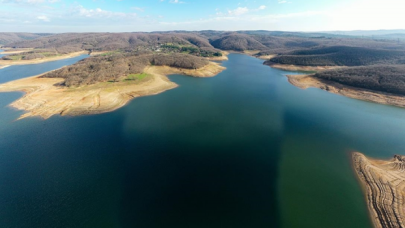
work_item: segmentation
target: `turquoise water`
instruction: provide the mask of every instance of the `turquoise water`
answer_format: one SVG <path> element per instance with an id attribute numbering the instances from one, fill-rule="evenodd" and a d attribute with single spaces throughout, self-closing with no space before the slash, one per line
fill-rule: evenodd
<path id="1" fill-rule="evenodd" d="M 362 194 L 350 166 L 350 151 L 360 151 L 370 156 L 386 158 L 405 150 L 405 144 L 401 134 L 405 129 L 405 109 L 358 101 L 316 89 L 301 90 L 289 84 L 284 74 L 288 73 L 262 65 L 263 61 L 245 55 L 231 54 L 223 65 L 228 69 L 214 78 L 196 78 L 178 75 L 169 76 L 179 87 L 154 96 L 138 98 L 119 110 L 101 115 L 70 117 L 55 116 L 47 120 L 32 118 L 14 121 L 22 113 L 6 106 L 20 97 L 22 93 L 0 93 L 0 227 L 159 227 L 318 227 L 371 227 Z M 47 63 L 35 71 L 36 65 L 0 69 L 0 80 L 6 81 L 39 73 L 61 66 L 52 66 Z M 78 60 L 72 60 L 63 64 L 70 64 Z"/>

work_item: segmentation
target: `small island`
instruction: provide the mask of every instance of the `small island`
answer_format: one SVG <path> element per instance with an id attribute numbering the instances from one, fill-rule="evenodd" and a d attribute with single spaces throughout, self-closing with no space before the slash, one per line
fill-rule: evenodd
<path id="1" fill-rule="evenodd" d="M 371 218 L 375 227 L 381 228 L 400 227 L 404 227 L 405 211 L 404 199 L 405 197 L 405 156 L 395 155 L 394 158 L 388 161 L 378 160 L 368 158 L 361 153 L 355 152 L 352 156 L 353 166 L 356 174 L 362 185 L 365 194 L 370 215 Z"/>

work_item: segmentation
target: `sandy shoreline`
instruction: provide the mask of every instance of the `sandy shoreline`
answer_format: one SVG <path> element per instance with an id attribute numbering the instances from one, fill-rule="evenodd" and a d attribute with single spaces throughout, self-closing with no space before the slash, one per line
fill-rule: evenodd
<path id="1" fill-rule="evenodd" d="M 88 51 L 79 51 L 81 52 L 76 52 L 65 55 L 55 57 L 51 57 L 42 59 L 24 60 L 0 60 L 0 65 L 23 65 L 36 64 L 54 61 L 71 58 L 86 54 L 88 54 Z"/>
<path id="2" fill-rule="evenodd" d="M 339 69 L 346 68 L 342 66 L 299 66 L 295 65 L 277 64 L 265 64 L 273 68 L 289 71 L 294 71 L 313 72 L 317 72 L 326 70 Z"/>
<path id="3" fill-rule="evenodd" d="M 405 107 L 405 96 L 396 95 L 380 92 L 375 92 L 370 90 L 353 87 L 344 85 L 334 82 L 317 78 L 310 75 L 287 75 L 289 82 L 293 85 L 298 87 L 302 89 L 306 89 L 311 87 L 320 89 L 336 94 L 342 95 L 351 98 L 377 103 L 396 106 L 401 107 Z"/>
<path id="4" fill-rule="evenodd" d="M 227 54 L 232 53 L 240 54 L 244 54 L 250 56 L 263 60 L 268 60 L 275 57 L 276 56 L 277 56 L 276 54 L 272 55 L 268 55 L 258 56 L 255 55 L 257 54 L 261 51 L 258 50 L 247 50 L 243 51 L 227 51 Z"/>
<path id="5" fill-rule="evenodd" d="M 388 161 L 378 160 L 368 158 L 360 153 L 356 152 L 352 154 L 353 168 L 362 186 L 366 199 L 370 217 L 375 227 L 379 228 L 392 227 L 404 227 L 405 211 L 404 198 L 405 200 L 405 156 L 394 155 L 394 158 Z"/>
<path id="6" fill-rule="evenodd" d="M 275 55 L 269 55 L 255 56 L 254 57 L 264 60 L 269 60 L 277 56 L 278 55 L 273 54 Z"/>
<path id="7" fill-rule="evenodd" d="M 174 68 L 163 66 L 153 66 L 145 68 L 144 72 L 150 75 L 150 76 L 140 81 L 103 82 L 92 85 L 72 88 L 54 86 L 65 79 L 55 78 L 39 78 L 41 75 L 34 76 L 5 83 L 0 85 L 0 92 L 24 91 L 25 95 L 21 98 L 13 102 L 10 106 L 27 112 L 18 119 L 34 116 L 38 116 L 44 119 L 49 118 L 54 115 L 67 115 L 72 116 L 96 114 L 113 111 L 123 106 L 134 98 L 142 96 L 157 94 L 178 86 L 169 80 L 166 75 L 173 74 L 182 74 L 197 77 L 212 77 L 223 71 L 225 68 L 216 63 L 211 62 L 206 66 L 196 70 L 190 70 Z"/>
<path id="8" fill-rule="evenodd" d="M 21 48 L 23 49 L 19 48 L 20 49 L 16 50 L 13 48 L 0 48 L 4 52 L 0 52 L 0 54 L 4 54 L 6 55 L 13 54 L 17 54 L 25 52 L 28 52 L 34 50 L 33 48 Z"/>

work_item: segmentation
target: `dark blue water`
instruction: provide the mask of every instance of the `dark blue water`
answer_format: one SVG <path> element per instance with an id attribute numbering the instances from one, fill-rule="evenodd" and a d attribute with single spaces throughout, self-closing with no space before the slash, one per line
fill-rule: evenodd
<path id="1" fill-rule="evenodd" d="M 358 101 L 315 89 L 301 90 L 289 84 L 283 74 L 287 73 L 262 65 L 262 61 L 245 55 L 231 54 L 229 61 L 222 63 L 228 69 L 214 78 L 195 78 L 177 75 L 169 78 L 181 86 L 158 95 L 138 98 L 123 108 L 107 114 L 77 117 L 53 117 L 44 121 L 36 117 L 14 121 L 22 113 L 6 106 L 20 97 L 21 93 L 0 93 L 0 192 L 0 227 L 139 227 L 143 228 L 168 227 L 312 227 L 371 227 L 362 193 L 350 167 L 350 151 L 360 151 L 370 156 L 386 158 L 405 149 L 402 133 L 405 129 L 405 109 Z M 0 77 L 11 79 L 21 77 L 13 71 L 0 70 Z"/>

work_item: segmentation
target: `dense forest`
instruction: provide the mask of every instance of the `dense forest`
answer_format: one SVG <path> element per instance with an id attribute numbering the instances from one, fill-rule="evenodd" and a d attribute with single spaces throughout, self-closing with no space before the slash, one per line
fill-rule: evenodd
<path id="1" fill-rule="evenodd" d="M 195 47 L 213 53 L 218 52 L 218 49 L 236 51 L 254 50 L 261 51 L 262 54 L 286 54 L 293 51 L 336 46 L 361 47 L 365 48 L 389 50 L 405 50 L 405 46 L 401 43 L 391 40 L 379 40 L 352 38 L 348 37 L 344 38 L 332 36 L 309 37 L 311 36 L 293 36 L 288 33 L 264 32 L 266 31 L 232 32 L 210 31 L 190 32 L 180 31 L 178 32 L 131 33 L 69 33 L 48 35 L 32 40 L 16 40 L 17 42 L 8 43 L 5 47 L 24 48 L 49 49 L 55 49 L 59 52 L 64 53 L 73 52 L 82 50 L 97 51 L 110 51 L 119 50 L 123 51 L 145 49 L 153 50 L 160 45 L 170 44 L 171 45 Z"/>
<path id="2" fill-rule="evenodd" d="M 219 49 L 226 50 L 242 51 L 247 50 L 264 50 L 268 48 L 252 37 L 247 35 L 241 34 L 231 34 L 222 37 L 218 39 L 212 40 L 211 43 L 213 46 Z"/>
<path id="3" fill-rule="evenodd" d="M 193 34 L 170 34 L 148 33 L 66 33 L 64 34 L 59 34 L 48 36 L 33 40 L 17 42 L 8 44 L 9 47 L 24 48 L 56 49 L 60 52 L 71 52 L 83 50 L 99 51 L 130 50 L 135 50 L 138 48 L 154 48 L 159 45 L 166 44 L 187 45 L 202 48 L 209 48 L 214 49 L 207 40 Z"/>
<path id="4" fill-rule="evenodd" d="M 380 91 L 395 94 L 401 95 L 405 95 L 405 65 L 375 65 L 377 66 L 359 67 L 355 67 L 337 70 L 331 70 L 322 72 L 315 74 L 315 77 L 332 81 L 342 84 L 360 88 L 367 89 L 375 91 Z"/>
<path id="5" fill-rule="evenodd" d="M 10 43 L 22 41 L 27 40 L 32 40 L 36 39 L 40 37 L 47 36 L 51 35 L 52 34 L 42 33 L 4 33 L 0 32 L 0 46 L 2 45 L 6 45 Z"/>
<path id="6" fill-rule="evenodd" d="M 270 65 L 273 64 L 288 64 L 302 66 L 360 66 L 380 64 L 395 64 L 404 63 L 405 59 L 405 52 L 401 51 L 381 49 L 375 49 L 359 47 L 338 46 L 294 51 L 284 55 L 279 56 L 267 61 L 266 64 Z"/>
<path id="7" fill-rule="evenodd" d="M 115 81 L 130 74 L 135 74 L 142 73 L 145 67 L 149 65 L 166 66 L 189 69 L 197 69 L 209 64 L 208 60 L 188 54 L 172 53 L 174 54 L 145 54 L 131 53 L 127 54 L 117 53 L 110 55 L 102 55 L 82 60 L 75 64 L 46 74 L 40 77 L 49 78 L 63 78 L 66 80 L 60 85 L 69 87 L 73 86 L 90 85 L 98 82 Z"/>

